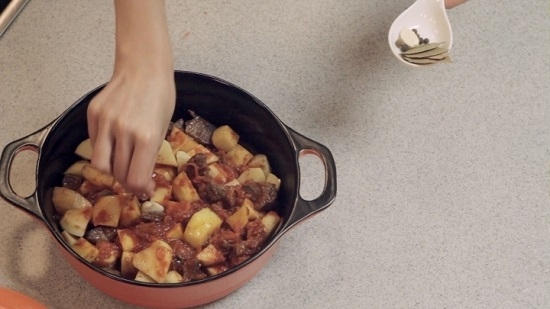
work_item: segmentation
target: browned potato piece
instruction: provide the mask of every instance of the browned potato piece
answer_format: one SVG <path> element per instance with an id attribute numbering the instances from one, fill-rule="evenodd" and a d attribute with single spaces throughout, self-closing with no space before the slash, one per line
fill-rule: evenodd
<path id="1" fill-rule="evenodd" d="M 183 202 L 170 201 L 166 201 L 163 205 L 165 209 L 166 214 L 172 217 L 175 221 L 180 222 L 184 220 L 188 220 L 196 210 L 192 202 L 182 201 Z"/>
<path id="2" fill-rule="evenodd" d="M 141 214 L 140 205 L 139 201 L 136 196 L 130 195 L 125 195 L 123 196 L 119 196 L 119 200 L 121 207 L 119 222 L 119 227 L 127 227 L 133 225 L 138 222 L 139 222 Z"/>
<path id="3" fill-rule="evenodd" d="M 252 158 L 253 156 L 249 151 L 239 144 L 238 144 L 233 148 L 227 152 L 227 154 L 232 163 L 239 167 L 244 165 L 248 163 Z"/>
<path id="4" fill-rule="evenodd" d="M 238 143 L 239 139 L 239 135 L 235 132 L 228 125 L 224 125 L 217 128 L 213 133 L 211 138 L 212 140 L 212 144 L 218 149 L 227 152 L 234 148 Z"/>
<path id="5" fill-rule="evenodd" d="M 181 172 L 183 167 L 183 165 L 187 163 L 191 157 L 187 152 L 181 151 L 177 151 L 176 154 L 177 168 L 177 172 Z"/>
<path id="6" fill-rule="evenodd" d="M 175 167 L 162 165 L 156 165 L 154 169 L 154 175 L 155 173 L 157 178 L 159 176 L 161 177 L 169 183 L 173 181 L 173 180 L 177 174 L 177 171 Z"/>
<path id="7" fill-rule="evenodd" d="M 263 215 L 255 209 L 254 206 L 253 202 L 247 198 L 246 197 L 243 201 L 241 208 L 242 207 L 246 207 L 248 210 L 248 219 L 251 221 L 261 217 Z"/>
<path id="8" fill-rule="evenodd" d="M 194 214 L 190 219 L 185 229 L 184 234 L 184 239 L 196 249 L 200 249 L 203 245 L 208 239 L 212 233 L 220 227 L 223 221 L 219 218 L 217 214 L 207 207 L 202 209 Z"/>
<path id="9" fill-rule="evenodd" d="M 191 202 L 199 200 L 200 198 L 191 181 L 185 172 L 180 172 L 174 180 L 172 184 L 172 193 L 176 200 L 181 201 L 186 201 Z"/>
<path id="10" fill-rule="evenodd" d="M 206 268 L 207 273 L 211 276 L 216 275 L 228 270 L 228 267 L 224 264 L 218 264 L 220 265 L 215 265 L 207 267 Z"/>
<path id="11" fill-rule="evenodd" d="M 245 227 L 249 220 L 249 209 L 246 205 L 242 205 L 238 210 L 226 219 L 226 223 L 230 226 L 233 231 L 237 233 L 240 233 L 244 227 Z"/>
<path id="12" fill-rule="evenodd" d="M 183 282 L 184 280 L 183 276 L 176 271 L 172 270 L 167 273 L 165 283 L 176 283 Z"/>
<path id="13" fill-rule="evenodd" d="M 254 168 L 249 168 L 247 169 L 237 178 L 240 183 L 243 184 L 249 181 L 256 182 L 265 182 L 266 178 L 264 173 L 261 168 L 257 167 L 252 167 Z"/>
<path id="14" fill-rule="evenodd" d="M 181 224 L 182 223 L 177 223 L 171 229 L 166 232 L 166 238 L 169 239 L 184 239 L 183 234 L 184 236 L 183 228 Z"/>
<path id="15" fill-rule="evenodd" d="M 155 163 L 159 164 L 176 167 L 177 165 L 176 159 L 173 151 L 171 146 L 169 142 L 165 140 L 163 140 Z"/>
<path id="16" fill-rule="evenodd" d="M 83 166 L 91 164 L 90 163 L 90 161 L 86 160 L 79 160 L 71 165 L 67 170 L 65 170 L 64 174 L 68 174 L 82 176 L 82 170 Z"/>
<path id="17" fill-rule="evenodd" d="M 261 168 L 261 169 L 264 173 L 265 177 L 267 177 L 271 172 L 271 167 L 267 157 L 265 154 L 257 154 L 255 155 L 254 155 L 250 162 L 249 161 L 248 165 L 250 168 L 254 167 Z"/>
<path id="18" fill-rule="evenodd" d="M 66 231 L 62 231 L 61 234 L 62 237 L 66 243 L 70 246 L 72 246 L 78 239 L 78 237 L 76 237 L 70 234 Z"/>
<path id="19" fill-rule="evenodd" d="M 266 177 L 266 182 L 271 183 L 274 185 L 277 190 L 279 189 L 281 181 L 278 177 L 271 173 Z"/>
<path id="20" fill-rule="evenodd" d="M 164 283 L 173 257 L 173 250 L 168 244 L 160 240 L 154 240 L 150 246 L 136 253 L 133 258 L 133 264 L 137 269 L 153 279 L 155 282 Z"/>
<path id="21" fill-rule="evenodd" d="M 193 138 L 180 129 L 175 126 L 173 126 L 171 131 L 167 139 L 171 146 L 173 153 L 175 154 L 179 151 L 187 152 L 195 148 L 198 144 Z"/>
<path id="22" fill-rule="evenodd" d="M 60 220 L 60 224 L 61 228 L 72 235 L 80 237 L 84 236 L 88 224 L 90 220 L 92 215 L 93 207 L 86 207 L 80 208 L 67 210 Z"/>
<path id="23" fill-rule="evenodd" d="M 99 252 L 99 251 L 94 245 L 89 242 L 84 238 L 80 237 L 71 247 L 76 253 L 84 259 L 89 262 L 92 262 L 98 256 Z"/>
<path id="24" fill-rule="evenodd" d="M 229 181 L 230 175 L 223 168 L 222 169 L 218 163 L 215 162 L 211 164 L 210 163 L 209 168 L 208 175 L 214 179 L 217 183 L 226 183 Z"/>
<path id="25" fill-rule="evenodd" d="M 117 234 L 122 248 L 124 252 L 128 251 L 128 252 L 132 251 L 136 248 L 138 244 L 138 240 L 137 236 L 132 230 L 126 229 L 120 229 L 122 230 L 117 230 Z"/>
<path id="26" fill-rule="evenodd" d="M 82 158 L 87 160 L 91 160 L 93 151 L 93 148 L 90 139 L 86 139 L 79 144 L 75 150 L 75 153 L 78 155 Z"/>
<path id="27" fill-rule="evenodd" d="M 113 195 L 102 197 L 97 201 L 93 208 L 93 212 L 92 221 L 95 226 L 101 225 L 104 226 L 117 227 L 118 225 L 122 209 L 119 196 Z"/>
<path id="28" fill-rule="evenodd" d="M 226 183 L 225 182 L 225 186 L 239 186 L 241 185 L 239 181 L 236 179 L 232 179 L 232 180 Z"/>
<path id="29" fill-rule="evenodd" d="M 90 165 L 85 165 L 82 169 L 82 174 L 85 179 L 91 183 L 95 185 L 105 187 L 112 188 L 115 182 L 113 176 L 107 173 L 102 172 L 98 170 Z"/>
<path id="30" fill-rule="evenodd" d="M 79 193 L 73 190 L 63 187 L 54 187 L 52 195 L 52 201 L 57 212 L 62 215 L 67 211 L 71 209 L 75 209 L 87 207 L 91 207 L 92 205 L 86 198 Z"/>
<path id="31" fill-rule="evenodd" d="M 119 247 L 114 243 L 103 241 L 101 241 L 96 244 L 96 248 L 98 249 L 98 254 L 94 260 L 93 259 L 93 264 L 100 267 L 113 268 L 113 267 L 121 256 L 121 252 Z"/>
<path id="32" fill-rule="evenodd" d="M 206 162 L 207 164 L 211 164 L 218 161 L 219 159 L 218 157 L 207 148 L 204 146 L 199 144 L 193 149 L 187 152 L 190 157 L 192 157 L 199 153 L 202 154 L 206 155 Z"/>
<path id="33" fill-rule="evenodd" d="M 154 279 L 144 273 L 140 271 L 138 271 L 136 275 L 134 280 L 136 281 L 150 283 L 156 283 Z"/>
<path id="34" fill-rule="evenodd" d="M 136 275 L 138 271 L 134 266 L 132 261 L 135 253 L 128 251 L 123 251 L 121 258 L 121 275 L 125 278 L 135 278 Z"/>
<path id="35" fill-rule="evenodd" d="M 171 199 L 172 195 L 172 187 L 171 185 L 167 187 L 165 186 L 156 186 L 149 200 L 152 202 L 155 202 L 161 204 L 170 199 Z"/>
<path id="36" fill-rule="evenodd" d="M 205 266 L 209 266 L 217 264 L 222 262 L 225 261 L 225 258 L 222 252 L 221 252 L 214 246 L 210 244 L 197 254 L 197 260 L 201 262 L 201 264 Z"/>
<path id="37" fill-rule="evenodd" d="M 277 226 L 279 223 L 281 219 L 279 215 L 274 211 L 270 211 L 264 215 L 261 220 L 262 223 L 264 227 L 264 231 L 269 235 Z"/>

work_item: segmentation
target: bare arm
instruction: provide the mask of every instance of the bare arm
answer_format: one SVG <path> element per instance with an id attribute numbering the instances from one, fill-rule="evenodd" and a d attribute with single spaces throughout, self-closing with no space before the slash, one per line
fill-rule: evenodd
<path id="1" fill-rule="evenodd" d="M 445 5 L 447 9 L 450 9 L 464 3 L 468 1 L 469 0 L 445 0 Z"/>
<path id="2" fill-rule="evenodd" d="M 173 112 L 175 103 L 175 88 L 173 74 L 173 59 L 166 17 L 165 0 L 115 0 L 116 30 L 116 43 L 115 64 L 112 77 L 108 84 L 92 101 L 88 109 L 88 129 L 94 148 L 92 164 L 103 171 L 110 172 L 130 191 L 137 194 L 151 194 L 154 185 L 151 178 L 157 154 Z"/>

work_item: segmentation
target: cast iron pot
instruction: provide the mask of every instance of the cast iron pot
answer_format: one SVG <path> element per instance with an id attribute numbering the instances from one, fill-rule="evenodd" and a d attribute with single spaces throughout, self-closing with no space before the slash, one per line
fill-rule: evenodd
<path id="1" fill-rule="evenodd" d="M 36 132 L 9 144 L 4 148 L 0 161 L 0 193 L 4 199 L 37 219 L 46 226 L 53 235 L 66 259 L 82 277 L 104 293 L 128 303 L 146 307 L 163 308 L 182 308 L 202 305 L 221 298 L 243 286 L 269 261 L 281 236 L 298 223 L 325 209 L 334 201 L 336 194 L 336 169 L 333 157 L 328 148 L 296 132 L 281 122 L 261 101 L 238 87 L 220 79 L 199 73 L 175 71 L 177 99 L 173 120 L 189 117 L 188 110 L 192 110 L 215 125 L 229 124 L 241 137 L 240 142 L 254 152 L 267 154 L 274 171 L 281 179 L 278 210 L 283 219 L 277 229 L 259 252 L 245 262 L 224 273 L 194 282 L 175 284 L 153 284 L 136 282 L 115 276 L 88 263 L 79 256 L 63 241 L 51 198 L 52 188 L 60 185 L 64 171 L 78 159 L 74 153 L 76 146 L 87 137 L 86 113 L 89 102 L 105 85 L 99 87 L 84 96 L 50 124 Z M 13 158 L 21 151 L 30 149 L 38 153 L 36 180 L 37 187 L 33 194 L 27 197 L 17 196 L 8 181 Z M 300 179 L 299 156 L 307 153 L 317 155 L 324 164 L 325 180 L 323 191 L 316 199 L 308 201 L 300 197 Z"/>

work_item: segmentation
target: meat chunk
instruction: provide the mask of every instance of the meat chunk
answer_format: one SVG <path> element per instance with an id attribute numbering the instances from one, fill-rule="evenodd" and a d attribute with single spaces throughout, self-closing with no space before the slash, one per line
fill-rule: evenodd
<path id="1" fill-rule="evenodd" d="M 91 243 L 95 245 L 101 241 L 108 242 L 112 242 L 115 238 L 117 234 L 116 232 L 116 228 L 102 226 L 98 226 L 91 229 L 85 234 L 84 238 L 90 242 Z"/>
<path id="2" fill-rule="evenodd" d="M 270 208 L 277 197 L 277 190 L 274 184 L 263 182 L 259 183 L 253 182 L 248 182 L 243 184 L 242 188 L 245 193 L 245 197 L 249 199 L 253 202 L 255 209 L 259 211 L 265 211 Z"/>
<path id="3" fill-rule="evenodd" d="M 62 180 L 62 186 L 75 191 L 78 191 L 83 181 L 83 177 L 81 176 L 68 174 L 64 176 Z"/>
<path id="4" fill-rule="evenodd" d="M 185 133 L 186 133 L 201 143 L 205 145 L 211 145 L 211 137 L 213 132 L 217 127 L 207 121 L 203 118 L 193 113 L 195 112 L 190 111 L 193 117 L 192 119 L 185 122 Z"/>
<path id="5" fill-rule="evenodd" d="M 204 176 L 208 173 L 209 169 L 207 162 L 207 158 L 206 154 L 199 153 L 190 158 L 189 161 L 184 165 L 183 169 L 189 178 L 192 181 L 199 177 Z"/>

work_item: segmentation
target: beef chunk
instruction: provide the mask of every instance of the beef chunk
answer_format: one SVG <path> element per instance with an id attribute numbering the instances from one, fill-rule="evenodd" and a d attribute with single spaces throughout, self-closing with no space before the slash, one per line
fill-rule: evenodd
<path id="1" fill-rule="evenodd" d="M 79 191 L 78 190 L 83 181 L 83 177 L 81 176 L 68 174 L 64 176 L 62 180 L 62 186 L 75 191 Z"/>
<path id="2" fill-rule="evenodd" d="M 245 193 L 245 197 L 246 197 L 252 201 L 256 210 L 263 211 L 267 210 L 277 198 L 277 189 L 273 184 L 265 182 L 260 183 L 252 182 L 248 182 L 243 184 L 242 188 Z"/>
<path id="3" fill-rule="evenodd" d="M 101 241 L 110 242 L 114 240 L 117 235 L 116 228 L 102 226 L 98 226 L 91 229 L 85 234 L 84 238 L 90 242 L 91 243 L 95 245 Z"/>
<path id="4" fill-rule="evenodd" d="M 207 121 L 203 118 L 197 115 L 190 111 L 190 112 L 194 118 L 190 120 L 185 122 L 185 133 L 186 133 L 204 145 L 211 145 L 211 137 L 213 132 L 217 127 Z"/>

